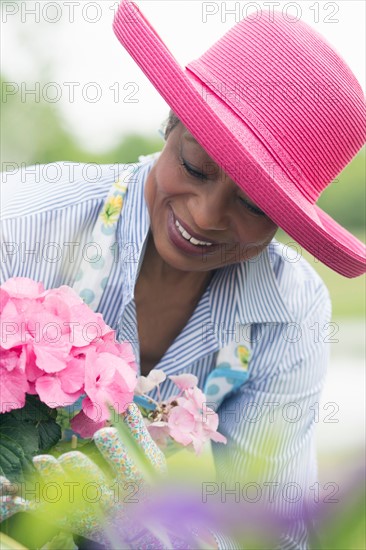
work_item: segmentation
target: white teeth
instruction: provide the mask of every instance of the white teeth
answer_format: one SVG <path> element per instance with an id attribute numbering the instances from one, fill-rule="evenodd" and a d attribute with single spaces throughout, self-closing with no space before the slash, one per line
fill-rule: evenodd
<path id="1" fill-rule="evenodd" d="M 213 244 L 207 242 L 198 240 L 193 237 L 182 227 L 180 223 L 176 220 L 175 224 L 182 235 L 183 237 L 194 245 L 206 246 L 210 246 Z"/>

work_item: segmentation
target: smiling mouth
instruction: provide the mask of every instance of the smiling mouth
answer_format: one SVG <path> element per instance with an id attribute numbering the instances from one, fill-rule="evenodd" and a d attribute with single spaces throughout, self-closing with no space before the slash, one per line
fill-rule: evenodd
<path id="1" fill-rule="evenodd" d="M 175 224 L 178 229 L 178 230 L 183 237 L 185 239 L 195 246 L 205 246 L 209 247 L 213 245 L 214 243 L 197 239 L 191 235 L 190 234 L 179 222 L 176 218 L 175 223 Z"/>

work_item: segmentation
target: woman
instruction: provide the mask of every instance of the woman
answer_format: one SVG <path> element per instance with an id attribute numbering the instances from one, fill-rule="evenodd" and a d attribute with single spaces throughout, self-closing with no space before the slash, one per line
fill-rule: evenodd
<path id="1" fill-rule="evenodd" d="M 270 243 L 278 227 L 245 196 L 229 178 L 216 166 L 198 143 L 177 118 L 171 115 L 167 143 L 159 159 L 150 171 L 145 184 L 145 198 L 151 222 L 150 233 L 144 258 L 135 289 L 135 298 L 139 331 L 141 372 L 146 375 L 160 360 L 191 317 L 216 269 L 256 257 Z"/>
<path id="2" fill-rule="evenodd" d="M 119 179 L 126 187 L 122 211 L 112 213 L 105 198 L 114 180 L 109 166 L 104 166 L 97 185 L 89 185 L 81 166 L 75 167 L 72 179 L 60 162 L 62 177 L 53 185 L 29 176 L 22 190 L 19 177 L 7 180 L 11 194 L 4 210 L 5 241 L 19 245 L 3 265 L 5 276 L 26 276 L 42 280 L 46 287 L 72 284 L 92 307 L 103 313 L 106 322 L 118 330 L 118 337 L 134 344 L 141 374 L 147 375 L 154 367 L 171 374 L 193 372 L 220 416 L 220 431 L 229 439 L 226 446 L 212 445 L 219 477 L 228 484 L 254 482 L 262 491 L 290 485 L 300 491 L 298 499 L 280 489 L 271 499 L 281 514 L 293 521 L 280 542 L 281 548 L 306 548 L 308 531 L 303 509 L 316 479 L 314 435 L 314 406 L 319 402 L 326 375 L 328 351 L 324 331 L 332 313 L 329 296 L 323 282 L 305 260 L 289 262 L 285 247 L 273 240 L 278 225 L 327 266 L 350 278 L 365 272 L 364 246 L 315 205 L 320 193 L 361 148 L 365 140 L 365 107 L 361 88 L 347 66 L 317 33 L 300 21 L 289 23 L 277 12 L 273 18 L 243 19 L 201 57 L 182 70 L 135 5 L 123 0 L 116 15 L 114 27 L 117 36 L 172 108 L 165 132 L 166 143 L 162 152 L 144 159 L 134 167 L 120 166 Z M 49 261 L 49 242 L 63 253 L 54 261 Z M 97 215 L 102 210 L 105 222 L 100 232 Z M 173 386 L 166 383 L 163 396 L 173 393 Z M 314 338 L 314 324 L 320 328 L 320 338 Z M 37 244 L 32 256 L 25 254 Z M 249 365 L 242 357 L 250 354 Z"/>

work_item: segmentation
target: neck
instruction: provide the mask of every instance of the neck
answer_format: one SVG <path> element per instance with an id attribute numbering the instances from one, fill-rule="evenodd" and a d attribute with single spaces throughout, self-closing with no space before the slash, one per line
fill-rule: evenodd
<path id="1" fill-rule="evenodd" d="M 182 284 L 190 288 L 195 289 L 200 293 L 204 290 L 211 279 L 213 274 L 212 271 L 197 272 L 193 271 L 184 271 L 176 269 L 165 262 L 159 254 L 155 246 L 151 232 L 150 232 L 141 270 L 139 275 L 143 278 L 148 278 L 150 282 L 157 281 L 165 285 L 174 285 L 179 283 L 180 288 Z"/>

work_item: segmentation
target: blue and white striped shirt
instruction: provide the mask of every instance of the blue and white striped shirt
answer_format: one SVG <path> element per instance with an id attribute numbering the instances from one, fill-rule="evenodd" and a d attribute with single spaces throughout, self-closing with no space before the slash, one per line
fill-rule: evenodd
<path id="1" fill-rule="evenodd" d="M 302 257 L 295 262 L 289 261 L 286 247 L 274 240 L 258 258 L 224 267 L 216 271 L 189 321 L 156 366 L 169 374 L 192 372 L 199 378 L 199 387 L 203 388 L 206 377 L 215 366 L 220 349 L 246 334 L 250 340 L 251 354 L 248 379 L 237 392 L 224 400 L 217 411 L 220 419 L 219 431 L 228 438 L 228 445 L 213 444 L 213 453 L 218 475 L 232 489 L 236 483 L 257 483 L 256 487 L 264 495 L 270 486 L 278 488 L 272 499 L 278 513 L 293 518 L 290 530 L 283 534 L 280 548 L 307 549 L 307 528 L 302 517 L 304 500 L 314 498 L 311 488 L 317 479 L 314 409 L 319 403 L 326 376 L 329 347 L 319 335 L 332 315 L 328 292 L 322 280 Z M 47 289 L 64 284 L 72 286 L 76 277 L 80 255 L 95 259 L 96 248 L 91 241 L 91 233 L 102 205 L 117 174 L 130 170 L 130 165 L 90 165 L 60 161 L 51 165 L 40 165 L 2 174 L 2 215 L 1 283 L 13 276 L 30 277 L 42 282 Z M 143 258 L 150 222 L 143 192 L 146 177 L 153 163 L 152 159 L 142 162 L 134 180 L 129 185 L 118 227 L 114 263 L 98 309 L 108 324 L 117 330 L 119 338 L 131 341 L 139 358 L 138 339 L 134 301 L 134 287 Z M 173 393 L 174 387 L 170 381 L 163 384 L 163 396 Z"/>

